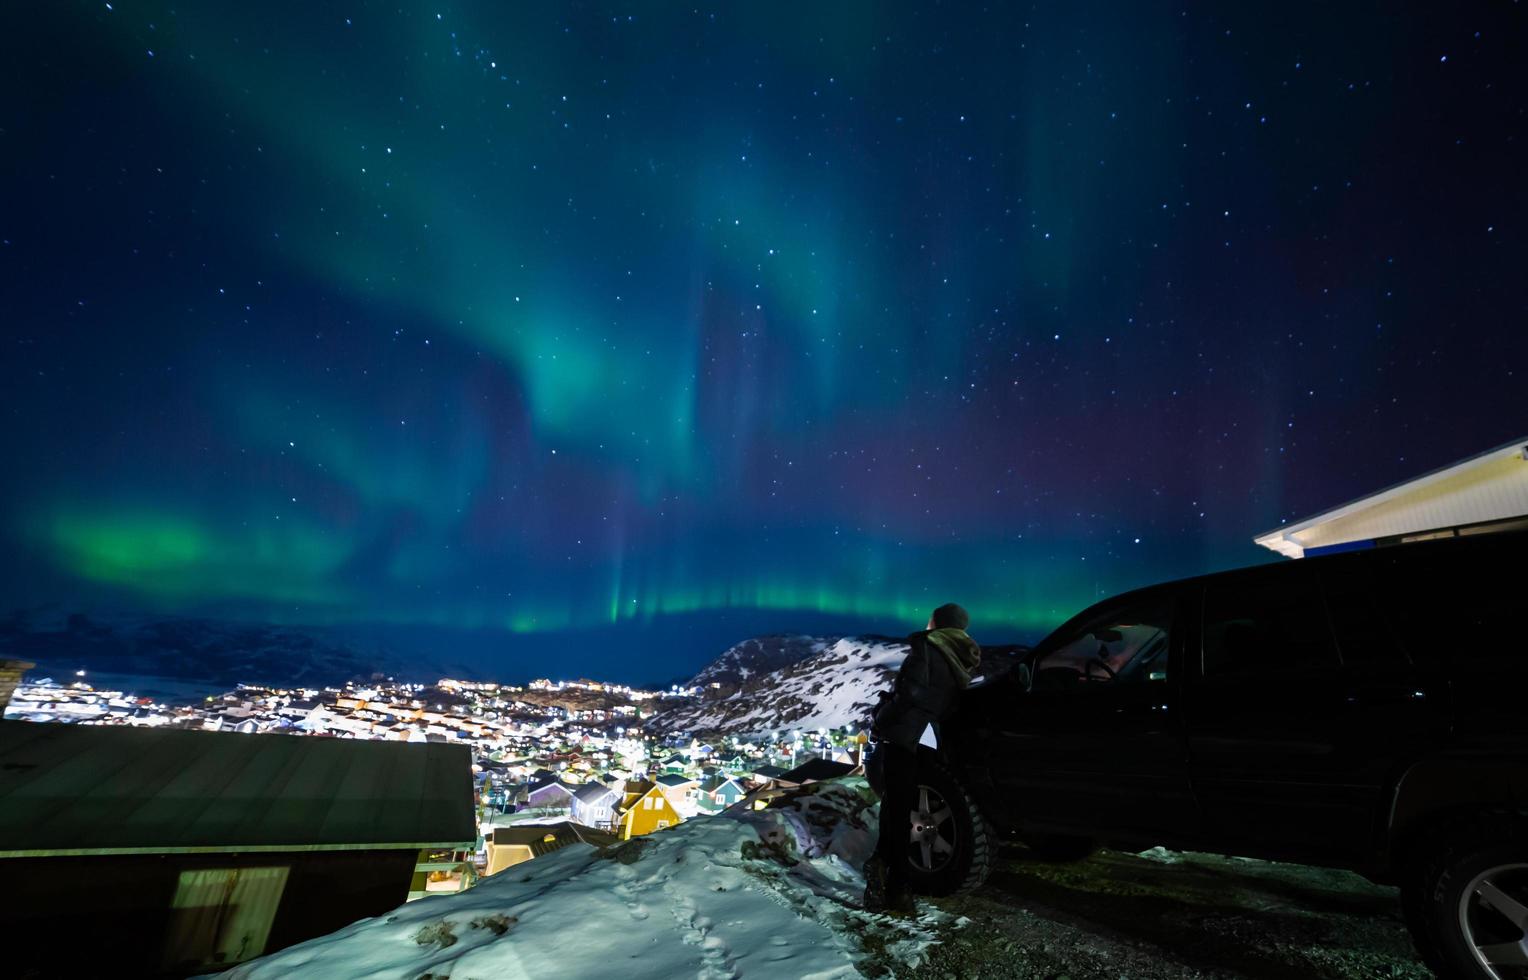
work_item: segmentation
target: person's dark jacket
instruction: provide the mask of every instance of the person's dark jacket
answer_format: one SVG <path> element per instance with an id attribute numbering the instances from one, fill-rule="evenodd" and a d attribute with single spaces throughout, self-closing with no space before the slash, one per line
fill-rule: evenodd
<path id="1" fill-rule="evenodd" d="M 913 633 L 907 640 L 911 648 L 898 673 L 889 699 L 883 701 L 875 716 L 873 730 L 880 740 L 915 749 L 927 725 L 945 718 L 963 690 L 969 685 L 972 672 L 980 662 L 980 647 L 964 630 L 948 628 Z"/>

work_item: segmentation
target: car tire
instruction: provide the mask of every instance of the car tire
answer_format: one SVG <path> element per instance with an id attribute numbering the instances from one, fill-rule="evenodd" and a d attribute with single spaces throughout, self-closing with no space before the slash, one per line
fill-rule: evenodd
<path id="1" fill-rule="evenodd" d="M 910 888 L 919 894 L 941 896 L 976 888 L 984 882 L 991 870 L 996 848 L 993 829 L 961 782 L 942 764 L 926 754 L 919 761 L 919 809 L 913 812 L 912 831 L 919 832 L 919 815 L 929 815 L 930 846 L 926 849 L 915 843 L 910 849 Z M 933 842 L 937 839 L 947 842 L 947 850 L 940 852 Z M 947 809 L 947 817 L 938 818 Z"/>
<path id="2" fill-rule="evenodd" d="M 1433 941 L 1427 923 L 1426 904 L 1424 890 L 1420 885 L 1420 869 L 1401 884 L 1400 894 L 1403 917 L 1419 958 L 1435 976 L 1443 976 L 1444 972 L 1436 945 Z"/>
<path id="3" fill-rule="evenodd" d="M 1044 861 L 1059 863 L 1070 863 L 1084 860 L 1096 853 L 1099 848 L 1097 842 L 1089 838 L 1076 836 L 1055 834 L 1039 834 L 1022 838 L 1030 857 Z"/>
<path id="4" fill-rule="evenodd" d="M 1403 888 L 1402 899 L 1406 920 L 1423 961 L 1440 976 L 1476 980 L 1503 980 L 1523 976 L 1523 966 L 1492 966 L 1513 959 L 1528 965 L 1528 818 L 1520 814 L 1489 814 L 1460 826 L 1420 856 Z"/>

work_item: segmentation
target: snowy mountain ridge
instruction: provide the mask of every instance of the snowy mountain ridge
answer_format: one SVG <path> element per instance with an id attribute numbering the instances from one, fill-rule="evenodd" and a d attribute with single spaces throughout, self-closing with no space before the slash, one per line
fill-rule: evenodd
<path id="1" fill-rule="evenodd" d="M 699 735 L 759 735 L 773 731 L 866 726 L 881 691 L 888 689 L 909 648 L 905 642 L 884 637 L 853 636 L 839 637 L 775 636 L 749 640 L 732 647 L 694 677 L 690 685 L 702 688 L 698 700 L 664 711 L 648 721 L 648 729 L 660 732 L 690 732 Z"/>
<path id="2" fill-rule="evenodd" d="M 688 685 L 714 690 L 713 683 L 728 691 L 722 697 L 728 696 L 751 677 L 768 673 L 797 663 L 821 651 L 837 637 L 825 638 L 802 634 L 770 634 L 741 641 L 728 649 L 691 679 Z"/>

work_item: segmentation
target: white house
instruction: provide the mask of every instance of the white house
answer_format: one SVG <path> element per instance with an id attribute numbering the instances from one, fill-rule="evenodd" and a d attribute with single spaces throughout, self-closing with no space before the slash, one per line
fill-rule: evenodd
<path id="1" fill-rule="evenodd" d="M 604 829 L 611 825 L 617 806 L 623 799 L 623 787 L 617 788 L 595 781 L 591 781 L 579 787 L 572 795 L 571 808 L 571 817 L 577 823 L 590 827 Z"/>

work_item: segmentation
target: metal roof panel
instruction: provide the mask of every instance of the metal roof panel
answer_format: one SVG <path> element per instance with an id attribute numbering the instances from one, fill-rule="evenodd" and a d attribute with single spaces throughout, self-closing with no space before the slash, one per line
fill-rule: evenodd
<path id="1" fill-rule="evenodd" d="M 466 746 L 353 740 L 322 737 L 0 721 L 0 855 L 56 851 L 89 852 L 292 847 L 296 849 L 353 848 L 371 845 L 430 846 L 475 840 L 470 754 Z"/>

